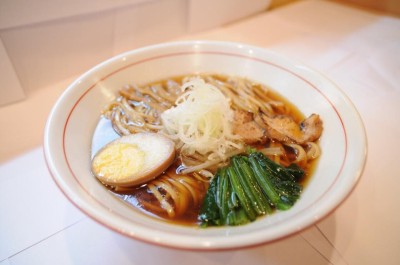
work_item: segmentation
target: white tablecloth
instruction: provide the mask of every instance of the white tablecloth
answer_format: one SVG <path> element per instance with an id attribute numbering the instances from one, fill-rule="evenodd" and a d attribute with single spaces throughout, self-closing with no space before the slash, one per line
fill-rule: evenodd
<path id="1" fill-rule="evenodd" d="M 127 238 L 107 229 L 93 221 L 71 205 L 54 184 L 46 168 L 39 139 L 50 108 L 69 80 L 63 81 L 51 87 L 43 89 L 24 102 L 0 108 L 2 163 L 0 167 L 0 265 L 49 264 L 240 264 L 400 264 L 400 226 L 398 150 L 400 146 L 400 19 L 352 8 L 327 1 L 301 1 L 229 25 L 190 36 L 185 36 L 181 39 L 203 39 L 237 41 L 267 48 L 299 60 L 323 73 L 337 84 L 351 99 L 360 113 L 366 128 L 368 139 L 368 160 L 361 180 L 352 194 L 335 212 L 306 231 L 275 243 L 243 250 L 218 252 L 198 252 L 174 250 L 150 245 Z M 12 134 L 7 133 L 7 129 L 25 120 L 27 125 L 24 129 Z M 30 113 L 32 109 L 36 110 L 35 117 Z M 15 144 L 21 142 L 24 148 Z M 28 141 L 31 134 L 34 140 Z"/>

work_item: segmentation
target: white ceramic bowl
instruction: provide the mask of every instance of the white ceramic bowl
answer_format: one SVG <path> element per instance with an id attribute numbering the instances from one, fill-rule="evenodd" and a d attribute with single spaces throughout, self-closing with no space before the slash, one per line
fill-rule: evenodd
<path id="1" fill-rule="evenodd" d="M 160 44 L 131 51 L 112 58 L 98 65 L 81 76 L 66 89 L 52 110 L 45 129 L 44 150 L 48 167 L 56 183 L 68 199 L 90 217 L 109 228 L 130 237 L 151 243 L 175 248 L 204 250 L 231 249 L 257 245 L 278 240 L 305 229 L 329 214 L 347 197 L 355 186 L 363 170 L 367 152 L 365 132 L 361 119 L 351 102 L 335 85 L 320 74 L 304 66 L 261 48 L 235 43 L 199 41 Z M 195 72 L 214 72 L 229 75 L 242 76 L 268 85 L 292 102 L 307 116 L 313 113 L 319 113 L 324 123 L 324 130 L 320 143 L 322 153 L 315 172 L 300 199 L 292 209 L 266 217 L 244 226 L 203 229 L 176 225 L 156 220 L 126 205 L 105 189 L 90 173 L 91 149 L 92 137 L 103 107 L 112 100 L 117 90 L 126 84 L 134 82 L 140 84 L 168 77 L 194 73 Z"/>

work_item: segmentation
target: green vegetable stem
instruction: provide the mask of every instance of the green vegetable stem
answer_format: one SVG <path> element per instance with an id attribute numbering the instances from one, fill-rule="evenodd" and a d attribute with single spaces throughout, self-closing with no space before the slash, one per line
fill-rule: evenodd
<path id="1" fill-rule="evenodd" d="M 219 169 L 211 182 L 202 205 L 199 216 L 199 220 L 202 227 L 213 226 L 231 225 L 232 226 L 245 224 L 254 221 L 257 217 L 270 214 L 276 209 L 281 210 L 287 210 L 291 208 L 300 196 L 303 187 L 298 183 L 304 176 L 304 171 L 294 163 L 288 167 L 284 167 L 272 161 L 260 152 L 250 150 L 249 155 L 239 155 L 232 157 L 230 165 L 226 167 Z"/>

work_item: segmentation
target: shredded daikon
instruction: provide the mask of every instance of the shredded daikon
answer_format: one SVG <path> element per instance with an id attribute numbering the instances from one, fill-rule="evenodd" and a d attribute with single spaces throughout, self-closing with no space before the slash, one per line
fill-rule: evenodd
<path id="1" fill-rule="evenodd" d="M 192 155 L 196 152 L 202 155 L 207 155 L 209 160 L 225 160 L 232 151 L 243 148 L 238 136 L 233 134 L 232 123 L 234 114 L 230 106 L 229 101 L 219 89 L 200 78 L 194 78 L 181 86 L 183 93 L 176 101 L 176 106 L 164 111 L 161 116 L 165 134 L 175 140 L 178 147 L 181 147 L 181 151 L 188 155 Z"/>

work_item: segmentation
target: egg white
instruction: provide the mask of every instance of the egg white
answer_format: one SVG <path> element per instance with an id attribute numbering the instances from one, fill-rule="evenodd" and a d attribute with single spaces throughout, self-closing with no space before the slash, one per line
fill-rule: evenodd
<path id="1" fill-rule="evenodd" d="M 156 133 L 138 133 L 130 135 L 124 136 L 111 142 L 97 152 L 92 161 L 92 173 L 102 182 L 108 185 L 125 187 L 136 186 L 147 182 L 155 178 L 168 168 L 173 162 L 175 158 L 175 146 L 173 141 L 166 137 Z"/>

